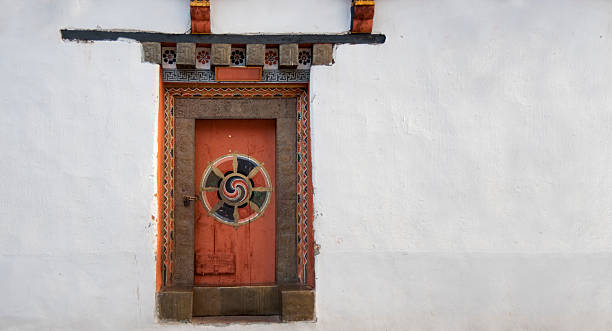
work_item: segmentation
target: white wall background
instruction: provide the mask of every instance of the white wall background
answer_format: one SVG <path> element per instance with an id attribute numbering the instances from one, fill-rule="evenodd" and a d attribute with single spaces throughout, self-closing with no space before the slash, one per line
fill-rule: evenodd
<path id="1" fill-rule="evenodd" d="M 384 46 L 338 46 L 335 66 L 312 69 L 312 127 L 317 241 L 323 246 L 317 260 L 318 323 L 236 326 L 225 329 L 286 330 L 611 330 L 612 322 L 612 142 L 612 3 L 604 0 L 432 0 L 378 0 L 374 29 L 388 36 Z M 117 1 L 74 0 L 25 2 L 0 0 L 0 39 L 3 51 L 0 60 L 0 139 L 2 143 L 0 199 L 0 330 L 191 329 L 191 325 L 159 325 L 154 321 L 155 233 L 155 156 L 158 68 L 141 62 L 140 45 L 128 42 L 73 43 L 60 41 L 59 28 L 117 28 L 185 32 L 189 24 L 187 0 Z M 342 32 L 349 27 L 349 0 L 285 1 L 215 1 L 213 5 L 213 32 Z"/>

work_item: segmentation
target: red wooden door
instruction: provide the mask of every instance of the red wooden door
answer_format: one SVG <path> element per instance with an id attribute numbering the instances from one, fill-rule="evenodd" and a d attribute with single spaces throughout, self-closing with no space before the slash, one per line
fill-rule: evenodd
<path id="1" fill-rule="evenodd" d="M 275 120 L 196 120 L 195 131 L 195 187 L 200 199 L 195 205 L 195 273 L 194 284 L 201 286 L 221 286 L 266 285 L 275 283 L 276 221 L 275 195 L 273 189 L 275 185 Z"/>

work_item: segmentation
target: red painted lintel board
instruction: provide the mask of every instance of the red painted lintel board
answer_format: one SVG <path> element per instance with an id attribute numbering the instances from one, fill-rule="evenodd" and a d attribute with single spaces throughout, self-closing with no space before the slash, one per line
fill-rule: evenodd
<path id="1" fill-rule="evenodd" d="M 219 82 L 239 82 L 262 81 L 262 67 L 215 67 L 215 80 Z"/>

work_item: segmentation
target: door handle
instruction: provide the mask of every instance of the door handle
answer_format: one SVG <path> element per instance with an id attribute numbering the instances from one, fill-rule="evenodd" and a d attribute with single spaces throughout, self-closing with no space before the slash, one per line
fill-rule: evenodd
<path id="1" fill-rule="evenodd" d="M 184 196 L 183 200 L 185 208 L 189 206 L 191 201 L 195 201 L 199 199 L 198 196 Z"/>

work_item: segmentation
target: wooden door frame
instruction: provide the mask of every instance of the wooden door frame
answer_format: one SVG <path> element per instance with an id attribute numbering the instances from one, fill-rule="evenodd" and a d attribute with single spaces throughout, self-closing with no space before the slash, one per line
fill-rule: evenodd
<path id="1" fill-rule="evenodd" d="M 309 112 L 307 86 L 230 86 L 217 84 L 203 85 L 169 86 L 163 88 L 163 103 L 160 107 L 159 180 L 158 198 L 159 202 L 158 273 L 158 316 L 163 319 L 190 319 L 193 309 L 194 275 L 193 208 L 183 208 L 182 195 L 193 195 L 194 119 L 276 119 L 277 167 L 277 193 L 276 282 L 280 289 L 283 320 L 310 320 L 314 318 L 314 248 L 312 222 L 312 195 Z M 252 112 L 234 111 L 249 107 L 253 108 Z M 284 110 L 289 107 L 298 111 L 288 113 Z M 232 108 L 230 104 L 240 104 L 241 107 Z M 183 222 L 178 219 L 188 220 L 192 222 Z M 304 301 L 309 309 L 304 309 Z"/>
<path id="2" fill-rule="evenodd" d="M 194 282 L 194 202 L 188 206 L 183 205 L 182 196 L 198 195 L 194 190 L 194 177 L 201 176 L 193 172 L 195 167 L 194 162 L 195 121 L 206 119 L 274 119 L 276 123 L 276 185 L 275 189 L 276 199 L 276 256 L 275 281 L 276 285 L 297 284 L 296 224 L 295 219 L 297 202 L 296 155 L 296 117 L 297 100 L 293 98 L 239 99 L 187 98 L 179 97 L 175 101 L 175 158 L 174 191 L 176 196 L 174 201 L 175 231 L 175 249 L 176 257 L 173 282 L 178 286 L 192 286 Z"/>

